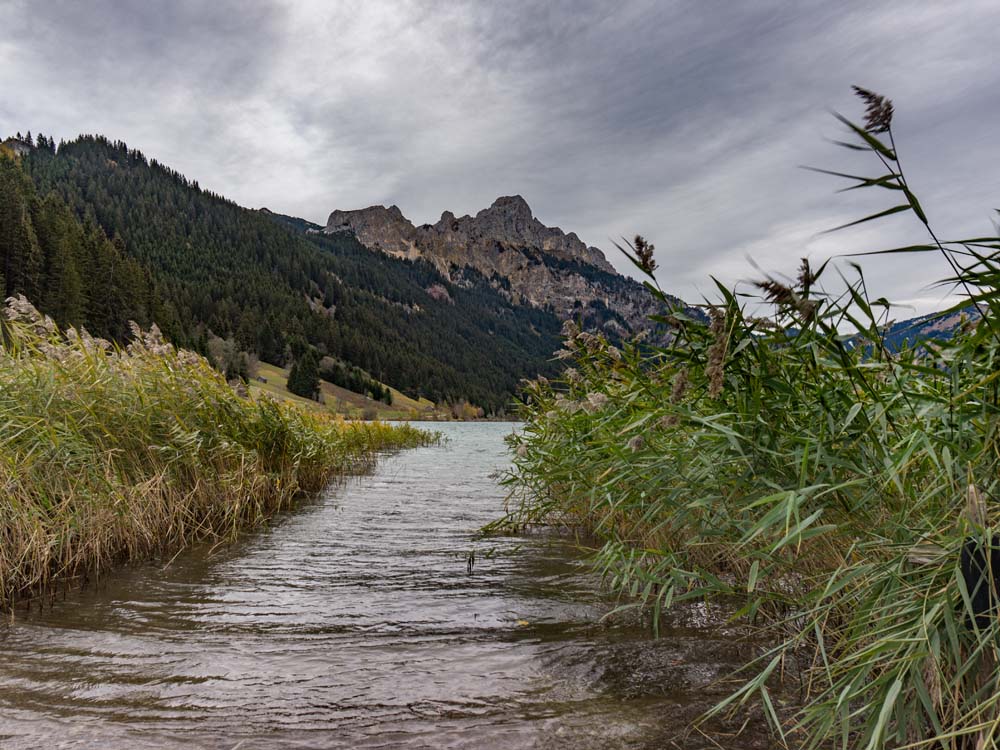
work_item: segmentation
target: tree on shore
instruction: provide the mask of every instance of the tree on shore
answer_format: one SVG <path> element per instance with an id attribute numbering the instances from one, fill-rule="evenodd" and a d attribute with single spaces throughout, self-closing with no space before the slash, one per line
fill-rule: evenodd
<path id="1" fill-rule="evenodd" d="M 310 348 L 299 358 L 292 365 L 287 383 L 288 390 L 294 394 L 314 400 L 318 397 L 320 387 L 318 363 L 314 351 Z"/>

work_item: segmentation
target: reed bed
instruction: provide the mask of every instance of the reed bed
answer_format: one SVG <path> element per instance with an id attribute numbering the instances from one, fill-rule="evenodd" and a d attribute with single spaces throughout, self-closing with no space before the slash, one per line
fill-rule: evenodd
<path id="1" fill-rule="evenodd" d="M 364 470 L 382 451 L 413 447 L 435 439 L 413 427 L 343 421 L 263 398 L 254 401 L 238 395 L 203 358 L 165 343 L 155 327 L 148 333 L 135 328 L 132 342 L 124 349 L 71 328 L 62 332 L 23 298 L 9 299 L 0 335 L 0 607 L 121 564 L 169 551 L 198 539 L 228 537 L 291 505 L 301 494 L 318 491 L 335 477 Z"/>
<path id="2" fill-rule="evenodd" d="M 1000 237 L 984 237 L 955 242 L 939 241 L 904 175 L 892 136 L 892 102 L 859 89 L 869 111 L 861 125 L 843 119 L 853 156 L 871 158 L 881 169 L 871 177 L 836 173 L 858 188 L 887 191 L 899 204 L 860 221 L 908 211 L 928 239 L 886 251 L 903 257 L 929 253 L 944 257 L 954 273 L 942 281 L 963 293 L 967 321 L 953 339 L 892 352 L 882 342 L 890 304 L 870 296 L 861 268 L 829 285 L 830 268 L 803 262 L 794 279 L 763 279 L 749 295 L 718 285 L 718 298 L 706 303 L 707 325 L 670 309 L 653 279 L 652 247 L 639 238 L 626 250 L 665 305 L 658 322 L 675 332 L 670 347 L 636 343 L 620 348 L 569 323 L 562 357 L 570 366 L 562 380 L 530 383 L 523 432 L 512 438 L 511 506 L 500 526 L 552 521 L 587 530 L 599 540 L 594 563 L 627 606 L 648 607 L 654 622 L 680 602 L 703 601 L 769 645 L 742 673 L 741 687 L 712 712 L 731 711 L 753 701 L 770 721 L 776 747 L 994 749 L 1000 740 L 1000 646 L 995 573 L 1000 575 L 1000 547 L 996 542 L 1000 410 L 997 323 L 1000 311 Z M 784 705 L 774 694 L 792 674 L 797 699 Z"/>

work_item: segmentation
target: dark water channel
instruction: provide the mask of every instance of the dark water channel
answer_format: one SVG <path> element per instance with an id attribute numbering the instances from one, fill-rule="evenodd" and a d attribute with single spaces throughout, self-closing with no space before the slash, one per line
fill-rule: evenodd
<path id="1" fill-rule="evenodd" d="M 503 493 L 490 475 L 505 464 L 503 439 L 511 425 L 478 423 L 438 425 L 450 439 L 446 446 L 409 451 L 383 460 L 373 475 L 351 480 L 224 549 L 194 548 L 169 561 L 120 572 L 41 611 L 20 609 L 0 632 L 0 748 L 413 748 L 747 748 L 767 745 L 760 735 L 735 740 L 720 726 L 709 727 L 713 740 L 698 735 L 679 736 L 688 722 L 723 693 L 711 684 L 747 655 L 731 633 L 680 621 L 655 641 L 638 623 L 598 621 L 608 609 L 569 543 L 537 538 L 474 540 L 475 530 L 501 513 Z M 468 573 L 467 554 L 476 547 L 475 569 Z"/>

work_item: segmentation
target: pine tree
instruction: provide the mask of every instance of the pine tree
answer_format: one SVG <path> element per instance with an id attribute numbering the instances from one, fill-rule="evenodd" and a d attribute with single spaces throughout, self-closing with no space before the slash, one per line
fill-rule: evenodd
<path id="1" fill-rule="evenodd" d="M 298 359 L 292 365 L 287 382 L 287 387 L 290 392 L 305 398 L 317 399 L 320 388 L 318 365 L 314 351 L 310 348 Z"/>
<path id="2" fill-rule="evenodd" d="M 36 298 L 42 282 L 42 254 L 28 209 L 34 194 L 13 160 L 3 157 L 0 167 L 0 272 L 6 280 L 3 291 L 5 298 L 17 294 L 23 294 L 32 299 Z"/>

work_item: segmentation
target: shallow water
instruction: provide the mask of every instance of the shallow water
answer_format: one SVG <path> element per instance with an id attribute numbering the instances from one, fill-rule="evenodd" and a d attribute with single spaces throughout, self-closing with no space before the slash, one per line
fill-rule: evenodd
<path id="1" fill-rule="evenodd" d="M 0 747 L 5 748 L 459 748 L 746 748 L 767 746 L 762 734 L 734 739 L 719 725 L 706 728 L 713 739 L 683 733 L 687 723 L 726 692 L 712 683 L 744 660 L 748 650 L 725 631 L 679 623 L 653 641 L 641 624 L 599 620 L 608 608 L 569 542 L 537 538 L 475 539 L 476 530 L 502 512 L 503 492 L 491 475 L 506 464 L 503 438 L 510 424 L 467 423 L 434 425 L 451 439 L 442 447 L 422 448 L 385 458 L 372 475 L 348 481 L 225 548 L 197 547 L 167 562 L 121 571 L 40 611 L 19 609 L 0 635 Z M 470 574 L 467 555 L 474 549 L 477 557 Z"/>

